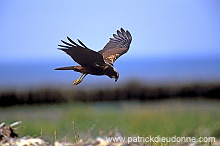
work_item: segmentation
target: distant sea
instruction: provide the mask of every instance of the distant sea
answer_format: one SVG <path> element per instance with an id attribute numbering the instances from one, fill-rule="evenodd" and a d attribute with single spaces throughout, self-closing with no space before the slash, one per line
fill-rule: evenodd
<path id="1" fill-rule="evenodd" d="M 192 58 L 188 59 L 184 58 L 178 59 L 156 59 L 132 59 L 128 60 L 121 58 L 114 64 L 115 68 L 119 71 L 120 75 L 118 82 L 115 83 L 113 79 L 111 79 L 106 76 L 96 76 L 88 75 L 84 80 L 79 86 L 83 87 L 94 86 L 100 87 L 104 85 L 107 86 L 112 86 L 121 84 L 132 81 L 135 81 L 147 84 L 165 84 L 176 83 L 180 84 L 185 83 L 220 83 L 220 58 L 212 58 L 194 59 Z M 24 88 L 47 87 L 51 87 L 55 86 L 62 87 L 69 86 L 67 87 L 72 87 L 72 81 L 77 79 L 81 74 L 73 71 L 55 71 L 54 68 L 66 66 L 78 65 L 70 59 L 65 61 L 57 60 L 22 61 L 17 62 L 13 62 L 1 61 L 0 66 L 0 89 L 15 88 Z"/>

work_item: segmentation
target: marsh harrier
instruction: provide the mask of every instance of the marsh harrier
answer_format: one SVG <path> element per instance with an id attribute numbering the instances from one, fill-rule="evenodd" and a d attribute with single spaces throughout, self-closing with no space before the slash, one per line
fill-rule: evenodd
<path id="1" fill-rule="evenodd" d="M 115 83 L 118 80 L 119 76 L 119 74 L 117 70 L 113 67 L 113 63 L 122 55 L 128 51 L 132 40 L 132 36 L 128 30 L 126 31 L 122 28 L 119 30 L 117 30 L 117 34 L 113 34 L 113 38 L 110 38 L 109 42 L 105 45 L 103 49 L 97 52 L 90 49 L 79 40 L 78 39 L 79 45 L 68 37 L 67 38 L 69 42 L 68 42 L 61 40 L 65 45 L 57 45 L 63 48 L 57 48 L 67 53 L 73 60 L 79 64 L 78 66 L 73 66 L 56 68 L 55 70 L 74 70 L 74 71 L 82 73 L 78 80 L 74 80 L 73 85 L 77 85 L 77 84 L 81 83 L 87 74 L 96 75 L 106 75 L 110 77 L 115 79 Z"/>

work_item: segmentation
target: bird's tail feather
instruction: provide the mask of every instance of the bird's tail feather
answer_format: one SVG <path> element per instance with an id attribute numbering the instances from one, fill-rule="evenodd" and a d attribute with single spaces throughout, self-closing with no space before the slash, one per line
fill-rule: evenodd
<path id="1" fill-rule="evenodd" d="M 73 71 L 81 72 L 81 66 L 71 66 L 67 67 L 63 67 L 57 68 L 54 70 L 75 70 Z"/>
<path id="2" fill-rule="evenodd" d="M 67 67 L 62 67 L 54 69 L 55 70 L 74 70 L 74 66 L 71 66 Z"/>

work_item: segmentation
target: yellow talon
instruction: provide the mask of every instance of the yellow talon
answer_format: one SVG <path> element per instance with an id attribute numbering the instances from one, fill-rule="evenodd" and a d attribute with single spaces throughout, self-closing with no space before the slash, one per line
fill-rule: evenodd
<path id="1" fill-rule="evenodd" d="M 77 85 L 82 82 L 85 77 L 87 74 L 83 74 L 78 78 L 80 79 L 74 80 L 73 85 Z"/>
<path id="2" fill-rule="evenodd" d="M 73 85 L 77 85 L 83 81 L 80 79 L 76 79 L 78 80 L 74 80 Z"/>

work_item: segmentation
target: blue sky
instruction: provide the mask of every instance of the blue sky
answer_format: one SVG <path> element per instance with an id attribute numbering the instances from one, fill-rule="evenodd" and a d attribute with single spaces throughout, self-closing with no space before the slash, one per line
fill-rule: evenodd
<path id="1" fill-rule="evenodd" d="M 43 60 L 47 59 L 52 60 L 67 60 L 66 54 L 56 49 L 61 39 L 66 39 L 66 36 L 70 36 L 74 40 L 79 39 L 85 43 L 91 49 L 98 51 L 107 43 L 109 39 L 116 30 L 122 27 L 129 30 L 133 37 L 131 48 L 127 54 L 123 56 L 124 59 L 140 57 L 142 58 L 169 57 L 204 57 L 220 57 L 220 1 L 218 0 L 153 0 L 124 0 L 120 1 L 116 0 L 105 1 L 101 0 L 88 1 L 84 0 L 67 0 L 63 1 L 57 0 L 39 0 L 35 1 L 23 0 L 8 0 L 0 2 L 0 15 L 1 21 L 0 26 L 1 60 L 7 61 L 8 60 L 14 61 Z"/>
<path id="2" fill-rule="evenodd" d="M 147 83 L 152 82 L 171 82 L 176 81 L 185 82 L 189 81 L 194 82 L 200 81 L 215 82 L 219 81 L 220 77 L 219 63 L 220 53 L 220 0 L 113 0 L 106 1 L 102 0 L 43 0 L 6 0 L 0 2 L 0 49 L 1 53 L 0 56 L 1 80 L 0 87 L 11 86 L 20 87 L 22 83 L 27 86 L 40 85 L 57 85 L 66 84 L 72 87 L 71 82 L 78 78 L 80 74 L 72 71 L 54 71 L 54 68 L 64 66 L 77 65 L 64 52 L 57 50 L 58 44 L 61 44 L 61 39 L 66 40 L 66 36 L 70 37 L 74 40 L 79 39 L 83 42 L 90 48 L 97 51 L 102 49 L 116 31 L 122 27 L 130 31 L 133 37 L 130 50 L 116 61 L 115 66 L 120 73 L 120 78 L 117 84 L 133 79 L 138 79 Z M 90 83 L 98 84 L 106 82 L 108 86 L 116 83 L 106 77 L 88 76 L 83 86 Z M 132 64 L 136 69 L 131 68 Z M 177 62 L 180 57 L 181 61 Z"/>

